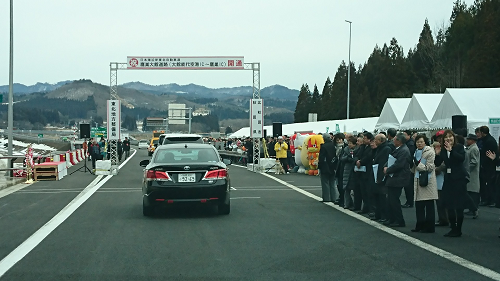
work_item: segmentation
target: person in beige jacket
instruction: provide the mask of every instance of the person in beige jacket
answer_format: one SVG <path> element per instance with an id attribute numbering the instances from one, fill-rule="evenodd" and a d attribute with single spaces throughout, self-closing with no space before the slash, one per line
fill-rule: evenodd
<path id="1" fill-rule="evenodd" d="M 414 193 L 416 212 L 417 223 L 415 228 L 411 230 L 412 232 L 431 233 L 435 233 L 435 207 L 434 203 L 438 198 L 438 194 L 434 163 L 435 157 L 435 153 L 433 148 L 426 145 L 428 141 L 427 137 L 422 133 L 415 138 L 416 150 L 413 159 L 414 165 L 411 171 L 415 173 L 414 184 Z M 424 187 L 420 185 L 421 176 L 420 172 L 424 172 L 428 172 L 428 184 Z"/>

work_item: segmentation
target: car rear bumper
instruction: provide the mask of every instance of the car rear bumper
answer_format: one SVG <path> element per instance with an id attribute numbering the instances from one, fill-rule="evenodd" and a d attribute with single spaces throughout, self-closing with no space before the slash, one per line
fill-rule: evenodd
<path id="1" fill-rule="evenodd" d="M 145 201 L 150 205 L 175 204 L 213 204 L 228 203 L 229 199 L 229 191 L 226 185 L 217 185 L 219 186 L 190 188 L 158 188 L 152 187 L 148 188 L 147 192 L 143 194 Z"/>

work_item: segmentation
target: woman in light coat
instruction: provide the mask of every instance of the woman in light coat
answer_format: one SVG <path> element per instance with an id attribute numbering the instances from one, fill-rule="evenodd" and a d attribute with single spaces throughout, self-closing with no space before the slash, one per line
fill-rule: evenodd
<path id="1" fill-rule="evenodd" d="M 435 232 L 435 210 L 434 203 L 438 198 L 438 194 L 435 170 L 435 153 L 433 148 L 425 144 L 428 143 L 427 137 L 423 134 L 417 136 L 415 140 L 416 146 L 416 150 L 413 157 L 414 165 L 412 171 L 415 175 L 414 182 L 414 194 L 417 220 L 416 227 L 410 231 L 412 232 L 433 233 Z M 428 184 L 424 187 L 420 185 L 420 176 L 422 176 L 419 172 L 428 172 Z"/>

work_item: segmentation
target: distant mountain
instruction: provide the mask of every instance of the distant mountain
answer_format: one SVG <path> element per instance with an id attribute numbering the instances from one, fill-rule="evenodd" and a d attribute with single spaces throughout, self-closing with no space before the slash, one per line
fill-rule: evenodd
<path id="1" fill-rule="evenodd" d="M 120 85 L 120 87 L 131 89 L 156 95 L 174 95 L 179 96 L 186 95 L 187 97 L 202 98 L 216 98 L 220 100 L 237 96 L 251 98 L 252 94 L 252 86 L 245 86 L 225 88 L 220 88 L 214 89 L 195 84 L 181 85 L 175 83 L 159 85 L 151 85 L 140 82 L 131 82 Z M 282 99 L 296 102 L 300 91 L 295 90 L 279 85 L 274 85 L 261 89 L 261 97 L 264 98 Z M 15 94 L 27 94 L 39 92 L 51 92 L 56 90 L 63 86 L 74 82 L 69 80 L 59 82 L 55 84 L 43 83 L 38 83 L 34 85 L 28 86 L 21 84 L 15 83 L 13 89 Z M 9 89 L 8 85 L 0 86 L 0 93 L 8 93 Z M 82 81 L 90 81 L 83 79 Z"/>
<path id="2" fill-rule="evenodd" d="M 138 82 L 124 84 L 118 87 L 118 94 L 122 102 L 122 116 L 132 116 L 141 120 L 146 117 L 163 117 L 167 115 L 168 105 L 172 103 L 181 103 L 194 110 L 207 110 L 219 120 L 248 120 L 249 114 L 249 101 L 252 95 L 252 88 L 247 86 L 243 87 L 212 89 L 194 84 L 186 85 L 173 84 L 154 86 Z M 106 101 L 110 99 L 110 86 L 95 83 L 90 80 L 82 79 L 65 84 L 59 83 L 54 85 L 60 85 L 57 89 L 50 91 L 40 83 L 38 88 L 30 86 L 34 93 L 23 93 L 16 95 L 14 100 L 18 109 L 15 113 L 16 126 L 24 128 L 39 127 L 48 123 L 66 123 L 72 120 L 106 119 Z M 289 89 L 279 85 L 275 85 L 261 89 L 261 95 L 265 101 L 265 109 L 266 123 L 279 122 L 288 123 L 293 121 L 293 113 L 296 107 L 298 91 Z M 7 105 L 0 105 L 0 119 L 6 118 L 7 110 Z M 198 130 L 203 130 L 208 124 L 197 124 L 201 126 Z M 29 86 L 24 86 L 23 91 L 30 91 Z M 200 116 L 201 120 L 207 119 Z"/>
<path id="3" fill-rule="evenodd" d="M 66 84 L 73 82 L 74 81 L 68 80 L 66 81 L 62 81 L 55 84 L 43 83 L 37 83 L 34 85 L 28 86 L 21 84 L 18 83 L 14 83 L 13 88 L 13 93 L 18 95 L 21 94 L 28 94 L 38 92 L 49 92 L 54 90 Z M 9 91 L 9 85 L 3 85 L 5 86 L 0 86 L 0 93 L 8 93 Z"/>
<path id="4" fill-rule="evenodd" d="M 171 84 L 158 85 L 156 86 L 145 84 L 141 82 L 131 82 L 120 85 L 125 88 L 129 88 L 154 94 L 168 94 L 179 95 L 186 94 L 193 96 L 205 98 L 213 98 L 224 99 L 229 96 L 245 96 L 249 98 L 252 96 L 252 86 L 245 86 L 226 88 L 221 88 L 213 89 L 198 85 L 195 84 L 181 85 L 173 83 Z M 296 101 L 300 92 L 280 85 L 274 85 L 261 89 L 261 98 L 267 98 L 282 99 Z"/>

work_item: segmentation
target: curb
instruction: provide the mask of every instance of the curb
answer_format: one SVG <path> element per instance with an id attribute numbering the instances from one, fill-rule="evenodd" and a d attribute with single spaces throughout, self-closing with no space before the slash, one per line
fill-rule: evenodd
<path id="1" fill-rule="evenodd" d="M 0 190 L 6 189 L 12 186 L 22 183 L 27 180 L 24 178 L 15 178 L 5 177 L 5 178 L 7 182 L 4 184 L 0 185 Z"/>

